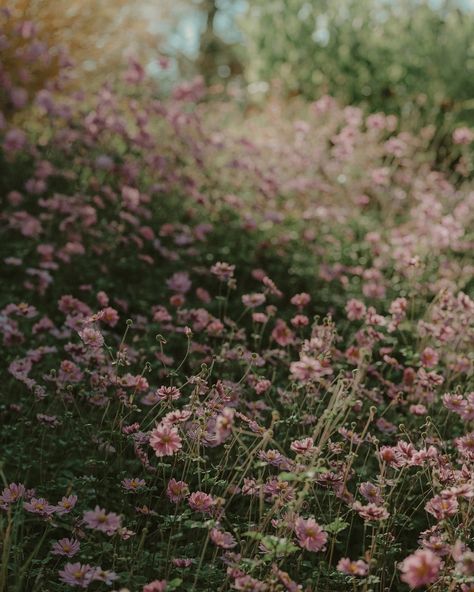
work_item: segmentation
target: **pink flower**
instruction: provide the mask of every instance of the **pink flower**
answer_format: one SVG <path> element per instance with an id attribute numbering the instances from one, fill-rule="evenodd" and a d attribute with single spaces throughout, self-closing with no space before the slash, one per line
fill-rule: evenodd
<path id="1" fill-rule="evenodd" d="M 309 551 L 316 552 L 324 550 L 326 544 L 328 539 L 328 535 L 312 517 L 306 520 L 300 517 L 296 520 L 295 527 L 296 536 L 301 547 Z"/>
<path id="2" fill-rule="evenodd" d="M 83 519 L 87 528 L 88 528 L 100 531 L 110 535 L 119 529 L 121 525 L 121 520 L 119 516 L 113 512 L 107 513 L 97 505 L 94 511 L 88 511 L 84 512 Z"/>
<path id="3" fill-rule="evenodd" d="M 215 503 L 214 499 L 209 495 L 200 491 L 198 491 L 191 494 L 188 501 L 189 505 L 193 510 L 198 511 L 204 513 L 210 513 Z"/>
<path id="4" fill-rule="evenodd" d="M 461 418 L 465 421 L 469 421 L 474 420 L 474 392 L 471 392 L 466 395 L 466 403 L 460 414 Z"/>
<path id="5" fill-rule="evenodd" d="M 270 449 L 266 451 L 260 450 L 257 457 L 261 460 L 279 468 L 288 468 L 288 459 L 277 450 L 273 449 Z"/>
<path id="6" fill-rule="evenodd" d="M 215 426 L 215 437 L 217 443 L 222 443 L 228 438 L 231 433 L 234 423 L 234 409 L 227 407 L 225 407 L 220 414 L 216 417 Z"/>
<path id="7" fill-rule="evenodd" d="M 183 481 L 176 481 L 173 477 L 168 483 L 167 489 L 166 493 L 168 497 L 173 503 L 177 503 L 185 499 L 189 494 L 189 489 L 187 484 Z"/>
<path id="8" fill-rule="evenodd" d="M 166 283 L 169 289 L 180 294 L 185 294 L 191 289 L 192 283 L 187 272 L 175 272 L 172 277 L 168 279 Z"/>
<path id="9" fill-rule="evenodd" d="M 99 291 L 96 296 L 98 302 L 101 307 L 107 307 L 109 303 L 109 298 L 107 294 L 103 291 Z"/>
<path id="10" fill-rule="evenodd" d="M 123 479 L 121 483 L 123 488 L 127 491 L 136 491 L 145 487 L 147 485 L 146 484 L 145 480 L 137 478 L 131 478 L 133 479 L 125 478 L 127 479 Z"/>
<path id="11" fill-rule="evenodd" d="M 236 546 L 237 543 L 233 536 L 229 532 L 222 531 L 217 528 L 213 528 L 210 532 L 210 537 L 212 541 L 215 545 L 224 549 L 230 549 Z"/>
<path id="12" fill-rule="evenodd" d="M 309 319 L 306 315 L 298 314 L 297 314 L 290 321 L 293 327 L 298 328 L 304 327 L 308 325 L 309 323 Z"/>
<path id="13" fill-rule="evenodd" d="M 176 452 L 182 448 L 182 440 L 178 433 L 178 429 L 165 424 L 156 427 L 150 434 L 150 445 L 154 450 L 157 457 L 170 456 L 174 455 Z"/>
<path id="14" fill-rule="evenodd" d="M 388 518 L 390 514 L 384 507 L 371 503 L 364 506 L 359 502 L 355 502 L 352 507 L 364 520 L 369 521 L 375 521 L 384 520 Z"/>
<path id="15" fill-rule="evenodd" d="M 458 503 L 455 497 L 449 497 L 445 498 L 439 495 L 433 498 L 427 502 L 425 506 L 425 510 L 434 516 L 438 520 L 442 520 L 448 517 L 452 516 L 456 514 L 458 510 Z"/>
<path id="16" fill-rule="evenodd" d="M 440 556 L 444 556 L 449 554 L 451 550 L 450 546 L 441 536 L 433 535 L 428 538 L 423 538 L 420 542 L 423 547 L 433 551 L 436 555 Z"/>
<path id="17" fill-rule="evenodd" d="M 157 580 L 145 585 L 143 588 L 143 592 L 165 592 L 167 587 L 167 581 L 165 580 Z"/>
<path id="18" fill-rule="evenodd" d="M 249 592 L 264 592 L 267 588 L 266 584 L 248 575 L 238 575 L 235 579 L 233 584 L 233 588 L 240 591 Z"/>
<path id="19" fill-rule="evenodd" d="M 74 539 L 63 538 L 54 543 L 52 547 L 52 554 L 65 556 L 72 557 L 78 553 L 80 548 L 80 544 L 78 540 Z"/>
<path id="20" fill-rule="evenodd" d="M 92 349 L 97 349 L 101 348 L 104 344 L 104 339 L 101 333 L 95 329 L 91 327 L 85 327 L 82 331 L 78 332 L 80 337 L 86 346 L 90 347 Z"/>
<path id="21" fill-rule="evenodd" d="M 302 586 L 298 584 L 292 580 L 287 572 L 280 570 L 275 564 L 272 569 L 272 572 L 277 576 L 279 580 L 284 586 L 287 592 L 301 592 Z"/>
<path id="22" fill-rule="evenodd" d="M 264 304 L 266 299 L 265 294 L 259 293 L 255 293 L 253 294 L 247 294 L 242 296 L 242 301 L 244 305 L 248 308 L 254 308 Z"/>
<path id="23" fill-rule="evenodd" d="M 72 495 L 63 497 L 58 503 L 55 508 L 55 512 L 60 515 L 68 514 L 75 506 L 78 499 L 76 495 Z"/>
<path id="24" fill-rule="evenodd" d="M 265 494 L 269 499 L 273 501 L 277 500 L 281 502 L 288 502 L 295 498 L 295 494 L 294 489 L 289 482 L 280 480 L 276 478 L 272 478 L 264 485 L 263 490 Z"/>
<path id="25" fill-rule="evenodd" d="M 303 308 L 308 305 L 311 300 L 310 294 L 306 293 L 298 293 L 300 294 L 295 294 L 291 299 L 290 301 L 292 304 L 300 309 Z"/>
<path id="26" fill-rule="evenodd" d="M 192 564 L 192 560 L 188 558 L 175 558 L 171 560 L 173 564 L 174 565 L 179 568 L 186 568 L 191 566 Z"/>
<path id="27" fill-rule="evenodd" d="M 356 299 L 350 299 L 347 303 L 345 308 L 347 315 L 348 320 L 359 320 L 363 319 L 366 313 L 366 307 L 364 303 Z"/>
<path id="28" fill-rule="evenodd" d="M 273 330 L 271 335 L 273 340 L 282 347 L 288 346 L 294 342 L 294 333 L 287 325 L 282 319 L 278 319 Z"/>
<path id="29" fill-rule="evenodd" d="M 435 350 L 430 347 L 426 347 L 423 351 L 420 356 L 421 363 L 426 367 L 431 367 L 436 366 L 439 360 L 439 355 Z"/>
<path id="30" fill-rule="evenodd" d="M 400 565 L 400 569 L 402 573 L 401 579 L 412 588 L 416 588 L 428 585 L 434 583 L 438 578 L 441 567 L 441 559 L 434 553 L 427 549 L 418 550 L 405 559 Z"/>
<path id="31" fill-rule="evenodd" d="M 24 508 L 29 512 L 38 514 L 44 517 L 49 516 L 55 512 L 55 506 L 51 505 L 46 499 L 42 498 L 33 498 L 28 502 L 24 502 Z"/>
<path id="32" fill-rule="evenodd" d="M 7 486 L 9 487 L 4 488 L 0 497 L 0 504 L 9 504 L 14 503 L 18 500 L 25 495 L 25 488 L 23 484 L 19 483 L 20 484 L 12 483 Z"/>
<path id="33" fill-rule="evenodd" d="M 325 362 L 302 354 L 299 361 L 292 362 L 290 365 L 291 379 L 304 383 L 320 379 L 322 376 L 331 375 L 333 371 Z"/>
<path id="34" fill-rule="evenodd" d="M 232 278 L 235 270 L 235 266 L 224 262 L 218 262 L 211 267 L 211 273 L 217 277 L 221 281 L 226 281 Z"/>
<path id="35" fill-rule="evenodd" d="M 260 379 L 255 385 L 255 390 L 258 395 L 260 395 L 264 393 L 270 389 L 272 384 L 270 380 L 264 379 Z"/>
<path id="36" fill-rule="evenodd" d="M 296 440 L 291 443 L 290 447 L 292 451 L 298 454 L 307 454 L 312 452 L 315 450 L 314 445 L 314 441 L 312 437 L 308 437 L 301 440 Z"/>
<path id="37" fill-rule="evenodd" d="M 268 320 L 268 316 L 266 314 L 258 312 L 254 312 L 256 313 L 252 313 L 252 318 L 253 322 L 261 324 L 265 324 Z"/>
<path id="38" fill-rule="evenodd" d="M 27 138 L 26 134 L 22 131 L 15 128 L 11 128 L 5 135 L 3 146 L 5 152 L 9 152 L 14 153 L 22 149 L 27 142 Z"/>
<path id="39" fill-rule="evenodd" d="M 118 575 L 114 571 L 108 570 L 104 570 L 100 567 L 96 567 L 94 571 L 94 581 L 104 582 L 105 584 L 110 586 L 114 581 L 118 579 Z"/>
<path id="40" fill-rule="evenodd" d="M 59 571 L 60 579 L 62 582 L 72 586 L 77 586 L 83 588 L 87 588 L 94 578 L 95 573 L 95 569 L 88 564 L 74 563 L 67 563 L 62 571 Z"/>
<path id="41" fill-rule="evenodd" d="M 67 360 L 63 360 L 61 363 L 59 372 L 58 373 L 58 381 L 61 383 L 76 383 L 82 381 L 83 374 L 79 368 L 74 362 Z"/>
<path id="42" fill-rule="evenodd" d="M 416 416 L 421 416 L 426 415 L 428 411 L 425 405 L 421 404 L 418 404 L 414 405 L 410 405 L 409 410 L 410 413 Z"/>
<path id="43" fill-rule="evenodd" d="M 453 143 L 460 145 L 469 145 L 474 139 L 474 132 L 470 128 L 466 127 L 461 127 L 454 130 L 453 135 Z"/>
<path id="44" fill-rule="evenodd" d="M 388 186 L 390 182 L 390 169 L 387 167 L 380 167 L 382 168 L 373 169 L 371 172 L 371 177 L 373 182 L 377 185 L 384 186 Z"/>
<path id="45" fill-rule="evenodd" d="M 169 401 L 178 400 L 181 396 L 181 392 L 177 387 L 171 386 L 162 386 L 157 389 L 156 394 L 156 398 L 160 401 Z"/>
<path id="46" fill-rule="evenodd" d="M 207 303 L 207 304 L 211 302 L 211 297 L 208 291 L 201 287 L 196 288 L 196 295 L 202 302 Z"/>
<path id="47" fill-rule="evenodd" d="M 471 461 L 474 461 L 474 432 L 470 432 L 464 436 L 456 439 L 456 445 L 461 455 Z"/>
<path id="48" fill-rule="evenodd" d="M 348 558 L 341 558 L 337 565 L 337 569 L 343 573 L 347 575 L 356 576 L 363 576 L 367 575 L 368 571 L 368 564 L 362 560 L 352 561 Z"/>
<path id="49" fill-rule="evenodd" d="M 359 490 L 364 497 L 366 499 L 370 502 L 379 505 L 382 503 L 382 499 L 381 495 L 380 488 L 376 486 L 369 482 L 365 482 L 359 486 Z"/>
<path id="50" fill-rule="evenodd" d="M 392 316 L 399 320 L 403 319 L 406 313 L 408 303 L 407 298 L 401 297 L 396 299 L 390 304 L 389 311 Z"/>
<path id="51" fill-rule="evenodd" d="M 396 447 L 382 446 L 379 450 L 378 454 L 381 460 L 386 463 L 390 466 L 398 468 L 403 465 L 403 461 L 402 456 L 399 451 Z"/>
<path id="52" fill-rule="evenodd" d="M 105 307 L 99 314 L 99 320 L 113 328 L 119 320 L 119 314 L 114 308 L 110 307 Z"/>

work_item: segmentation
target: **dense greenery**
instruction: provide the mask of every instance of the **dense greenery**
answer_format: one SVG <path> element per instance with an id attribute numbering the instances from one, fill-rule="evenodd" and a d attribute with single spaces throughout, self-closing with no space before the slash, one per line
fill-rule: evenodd
<path id="1" fill-rule="evenodd" d="M 248 77 L 252 80 L 274 81 L 289 93 L 300 93 L 311 100 L 326 92 L 340 98 L 344 103 L 365 105 L 369 110 L 402 113 L 405 117 L 411 113 L 421 114 L 424 122 L 433 122 L 439 114 L 453 111 L 457 119 L 472 119 L 474 107 L 474 16 L 471 11 L 461 9 L 455 1 L 443 2 L 439 9 L 427 0 L 402 0 L 395 2 L 379 0 L 320 0 L 313 2 L 302 0 L 251 0 L 250 13 L 242 24 L 247 34 Z"/>

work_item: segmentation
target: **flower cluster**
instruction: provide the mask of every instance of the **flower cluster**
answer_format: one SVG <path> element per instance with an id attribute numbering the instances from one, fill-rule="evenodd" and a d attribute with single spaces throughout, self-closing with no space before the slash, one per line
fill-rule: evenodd
<path id="1" fill-rule="evenodd" d="M 474 557 L 471 545 L 474 516 L 474 395 L 472 391 L 474 304 L 471 296 L 474 195 L 469 177 L 469 128 L 456 129 L 454 138 L 465 163 L 433 162 L 430 147 L 434 129 L 411 135 L 393 115 L 365 114 L 325 96 L 295 112 L 276 102 L 270 110 L 242 119 L 228 101 L 205 100 L 201 81 L 184 85 L 162 98 L 136 63 L 120 88 L 108 82 L 98 89 L 71 93 L 22 86 L 22 80 L 5 80 L 0 121 L 0 160 L 6 171 L 1 180 L 0 257 L 6 275 L 0 303 L 1 360 L 5 365 L 0 420 L 5 429 L 1 475 L 8 479 L 0 496 L 0 526 L 10 567 L 0 575 L 4 589 L 60 590 L 114 586 L 134 592 L 242 590 L 268 592 L 369 589 L 472 590 Z M 33 25 L 27 24 L 0 37 L 0 45 L 23 43 L 15 58 L 27 65 L 45 58 Z"/>

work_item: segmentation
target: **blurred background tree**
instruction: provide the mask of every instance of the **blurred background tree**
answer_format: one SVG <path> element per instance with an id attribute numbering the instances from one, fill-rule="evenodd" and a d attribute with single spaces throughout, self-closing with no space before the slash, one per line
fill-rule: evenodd
<path id="1" fill-rule="evenodd" d="M 137 3 L 126 0 L 49 0 L 1 0 L 2 10 L 9 13 L 9 24 L 14 27 L 17 23 L 27 21 L 34 22 L 41 40 L 49 46 L 61 46 L 67 48 L 69 55 L 78 67 L 85 71 L 108 70 L 123 58 L 124 51 L 136 54 L 147 50 L 152 46 L 156 46 L 156 36 L 149 31 L 147 25 L 147 7 L 154 4 L 151 0 L 141 0 Z M 163 16 L 167 14 L 170 3 L 163 0 L 160 10 Z"/>
<path id="2" fill-rule="evenodd" d="M 1 0 L 0 17 L 0 101 L 7 106 L 7 115 L 9 102 L 24 102 L 32 99 L 37 89 L 47 87 L 53 88 L 64 83 L 64 78 L 58 80 L 58 73 L 64 73 L 64 62 L 69 61 L 75 66 L 72 80 L 79 86 L 119 72 L 127 53 L 148 60 L 156 51 L 157 35 L 148 29 L 146 7 L 154 2 L 141 0 L 139 11 L 136 4 L 127 0 Z M 161 12 L 166 15 L 167 1 L 163 0 Z"/>
<path id="3" fill-rule="evenodd" d="M 249 12 L 242 26 L 246 34 L 247 52 L 246 70 L 249 81 L 276 81 L 289 94 L 300 94 L 311 100 L 326 92 L 340 98 L 344 103 L 365 105 L 372 111 L 380 110 L 401 113 L 416 109 L 458 110 L 466 113 L 473 108 L 474 88 L 474 16 L 467 6 L 455 1 L 399 0 L 395 1 L 379 0 L 273 0 L 251 0 Z"/>

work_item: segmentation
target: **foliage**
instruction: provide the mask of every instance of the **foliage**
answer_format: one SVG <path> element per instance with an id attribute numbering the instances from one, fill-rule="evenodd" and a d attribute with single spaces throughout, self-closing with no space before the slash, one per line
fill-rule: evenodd
<path id="1" fill-rule="evenodd" d="M 127 0 L 102 1 L 88 0 L 10 0 L 0 12 L 1 48 L 2 54 L 0 73 L 4 79 L 2 86 L 9 83 L 27 89 L 29 96 L 34 90 L 53 84 L 59 72 L 65 75 L 65 56 L 74 63 L 73 79 L 68 82 L 81 87 L 85 80 L 89 86 L 108 75 L 113 75 L 119 72 L 126 56 L 158 60 L 157 48 L 163 40 L 162 33 L 150 30 L 150 19 L 166 21 L 170 27 L 173 19 L 169 4 L 163 0 L 157 8 L 156 3 L 140 0 L 140 6 Z"/>
<path id="2" fill-rule="evenodd" d="M 277 0 L 273 2 L 253 0 L 249 17 L 242 24 L 247 33 L 249 75 L 251 80 L 274 81 L 288 92 L 302 94 L 310 99 L 329 93 L 339 98 L 346 104 L 366 105 L 369 110 L 408 114 L 412 112 L 421 113 L 425 122 L 431 122 L 442 113 L 453 110 L 457 119 L 472 118 L 474 87 L 474 16 L 450 1 L 441 3 L 439 8 L 429 1 L 405 0 L 394 2 L 375 0 L 342 0 L 337 2 L 294 0 Z"/>

